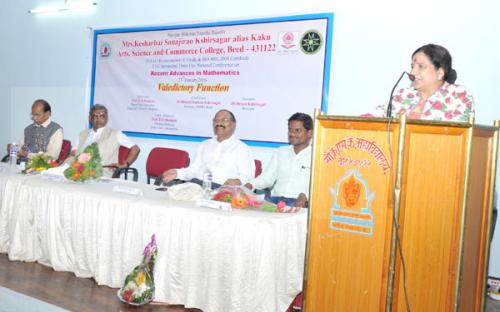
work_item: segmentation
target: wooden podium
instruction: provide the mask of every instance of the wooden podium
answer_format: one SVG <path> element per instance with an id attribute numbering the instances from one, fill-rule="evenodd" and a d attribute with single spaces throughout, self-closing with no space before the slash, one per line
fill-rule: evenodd
<path id="1" fill-rule="evenodd" d="M 438 311 L 483 311 L 489 252 L 489 236 L 494 188 L 498 140 L 498 121 L 493 128 L 467 123 L 453 123 L 406 120 L 403 115 L 400 121 L 389 123 L 384 118 L 351 118 L 321 115 L 316 117 L 313 150 L 313 174 L 311 180 L 311 203 L 306 255 L 303 309 L 308 312 L 331 311 L 407 311 L 407 305 L 413 311 L 431 312 Z"/>

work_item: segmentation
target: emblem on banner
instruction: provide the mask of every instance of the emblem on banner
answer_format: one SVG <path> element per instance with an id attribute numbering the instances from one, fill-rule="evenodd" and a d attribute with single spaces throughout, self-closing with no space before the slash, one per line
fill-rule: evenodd
<path id="1" fill-rule="evenodd" d="M 299 44 L 298 39 L 299 39 L 298 32 L 291 32 L 287 31 L 289 32 L 280 32 L 279 37 L 279 49 L 282 50 L 294 51 L 298 50 L 299 46 L 297 45 Z"/>
<path id="2" fill-rule="evenodd" d="M 321 47 L 323 43 L 323 40 L 319 32 L 314 30 L 310 30 L 310 31 L 305 32 L 300 41 L 300 46 L 302 50 L 305 54 L 313 54 L 317 52 Z"/>
<path id="3" fill-rule="evenodd" d="M 343 231 L 370 236 L 373 234 L 373 214 L 370 208 L 371 203 L 374 198 L 374 193 L 370 193 L 366 181 L 362 179 L 361 174 L 355 168 L 347 171 L 345 175 L 338 180 L 335 188 L 329 188 L 333 198 L 332 208 L 330 210 L 330 220 L 329 229 Z"/>
<path id="4" fill-rule="evenodd" d="M 102 57 L 106 57 L 110 56 L 111 52 L 111 46 L 110 44 L 106 42 L 102 42 L 100 48 L 100 56 Z"/>

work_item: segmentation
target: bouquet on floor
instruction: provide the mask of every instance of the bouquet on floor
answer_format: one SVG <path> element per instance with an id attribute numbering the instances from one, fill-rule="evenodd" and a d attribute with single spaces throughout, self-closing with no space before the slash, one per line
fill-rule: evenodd
<path id="1" fill-rule="evenodd" d="M 28 155 L 28 159 L 24 172 L 26 173 L 39 172 L 58 166 L 58 164 L 56 160 L 54 160 L 50 154 L 42 152 L 38 152 L 40 153 L 30 154 Z"/>
<path id="2" fill-rule="evenodd" d="M 121 301 L 133 305 L 143 305 L 153 301 L 155 291 L 154 276 L 153 277 L 154 267 L 158 252 L 154 233 L 150 241 L 146 246 L 143 253 L 143 259 L 140 265 L 136 266 L 131 273 L 126 276 L 123 287 L 118 292 L 118 296 Z"/>
<path id="3" fill-rule="evenodd" d="M 97 143 L 93 143 L 85 148 L 83 152 L 76 156 L 75 155 L 74 161 L 64 172 L 64 176 L 69 180 L 82 182 L 93 179 L 99 179 L 102 175 L 102 167 L 101 160 Z"/>
<path id="4" fill-rule="evenodd" d="M 276 204 L 264 200 L 263 196 L 260 196 L 254 193 L 244 186 L 221 186 L 212 198 L 212 200 L 230 203 L 232 208 L 239 209 L 251 208 L 271 212 L 297 212 L 301 208 L 286 206 L 284 201 L 281 201 Z"/>

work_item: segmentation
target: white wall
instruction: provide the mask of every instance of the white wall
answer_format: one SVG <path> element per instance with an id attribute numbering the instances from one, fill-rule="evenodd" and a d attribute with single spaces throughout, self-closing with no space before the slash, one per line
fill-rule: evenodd
<path id="1" fill-rule="evenodd" d="M 478 123 L 491 124 L 493 119 L 500 119 L 500 96 L 495 93 L 500 83 L 500 18 L 500 2 L 495 0 L 466 1 L 462 0 L 422 0 L 417 2 L 404 0 L 361 1 L 357 0 L 274 0 L 259 0 L 240 2 L 225 0 L 214 1 L 114 0 L 100 0 L 96 10 L 84 13 L 67 12 L 55 15 L 36 16 L 26 13 L 29 9 L 44 4 L 61 4 L 64 0 L 25 0 L 5 2 L 0 13 L 0 36 L 2 43 L 0 50 L 0 100 L 3 113 L 0 117 L 0 147 L 19 138 L 25 125 L 29 123 L 30 106 L 37 97 L 47 99 L 53 107 L 53 119 L 63 124 L 66 137 L 73 140 L 86 125 L 88 105 L 85 99 L 91 43 L 89 27 L 151 25 L 259 17 L 317 12 L 334 12 L 332 72 L 328 113 L 342 115 L 358 115 L 387 100 L 390 90 L 402 71 L 409 69 L 410 55 L 417 47 L 430 42 L 443 45 L 449 49 L 454 59 L 454 66 L 458 73 L 458 83 L 463 84 L 475 97 Z M 149 149 L 155 146 L 175 146 L 194 152 L 196 143 L 139 139 L 138 143 L 143 150 L 135 166 L 143 169 Z M 496 235 L 492 245 L 490 275 L 500 277 L 500 235 Z M 255 156 L 266 163 L 272 151 L 264 148 L 254 148 Z"/>

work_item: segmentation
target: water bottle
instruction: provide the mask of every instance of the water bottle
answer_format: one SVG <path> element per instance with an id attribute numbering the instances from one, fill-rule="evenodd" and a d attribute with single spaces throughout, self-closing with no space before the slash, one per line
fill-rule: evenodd
<path id="1" fill-rule="evenodd" d="M 207 191 L 207 193 L 211 192 L 212 188 L 212 181 L 213 177 L 211 171 L 208 169 L 206 169 L 203 175 L 203 182 L 202 186 L 206 193 Z"/>
<path id="2" fill-rule="evenodd" d="M 12 143 L 10 146 L 9 153 L 9 163 L 11 167 L 13 167 L 17 165 L 17 145 L 16 143 Z"/>

